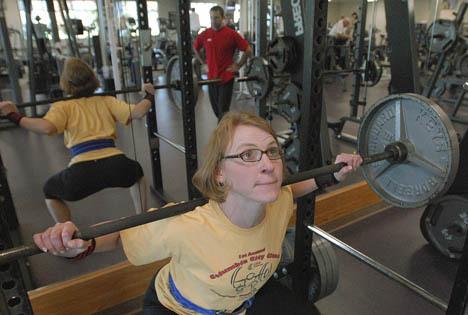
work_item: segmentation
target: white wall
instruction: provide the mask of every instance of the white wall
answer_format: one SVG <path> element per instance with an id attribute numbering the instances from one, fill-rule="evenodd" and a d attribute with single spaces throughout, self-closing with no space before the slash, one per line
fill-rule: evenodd
<path id="1" fill-rule="evenodd" d="M 18 4 L 18 0 L 4 0 L 4 4 L 3 4 L 5 12 L 5 18 L 8 28 L 12 28 L 20 31 L 23 35 L 23 30 L 19 12 Z M 11 44 L 13 48 L 21 48 L 21 43 L 19 42 L 20 38 L 16 35 L 10 35 Z"/>
<path id="2" fill-rule="evenodd" d="M 21 30 L 22 28 L 17 0 L 3 0 L 4 4 L 5 16 L 7 24 L 9 28 L 15 28 L 13 29 Z"/>

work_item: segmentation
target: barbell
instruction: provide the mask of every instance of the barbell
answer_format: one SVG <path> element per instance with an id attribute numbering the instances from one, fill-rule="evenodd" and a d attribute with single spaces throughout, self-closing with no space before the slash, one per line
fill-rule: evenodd
<path id="1" fill-rule="evenodd" d="M 261 57 L 255 57 L 250 59 L 246 71 L 246 76 L 244 77 L 235 78 L 236 82 L 247 82 L 247 88 L 252 97 L 262 99 L 269 95 L 270 92 L 273 85 L 273 79 L 280 78 L 289 77 L 289 73 L 273 74 L 274 67 L 268 61 Z M 178 56 L 174 56 L 169 60 L 166 72 L 166 80 L 169 82 L 180 82 L 180 75 L 179 60 Z M 195 70 L 192 71 L 193 91 L 195 102 L 196 105 L 199 91 L 199 86 L 220 83 L 221 79 L 205 80 L 199 80 Z M 182 108 L 182 91 L 178 85 L 173 85 L 168 91 L 169 97 L 174 106 L 181 110 Z"/>
<path id="2" fill-rule="evenodd" d="M 383 200 L 395 206 L 409 208 L 422 206 L 446 192 L 453 180 L 458 168 L 459 152 L 457 135 L 448 117 L 436 103 L 422 96 L 414 94 L 400 94 L 386 97 L 374 104 L 363 117 L 358 134 L 358 151 L 364 157 L 362 168 L 363 174 L 369 185 Z M 204 197 L 153 211 L 115 220 L 91 227 L 83 228 L 76 232 L 75 237 L 86 240 L 187 212 L 207 202 Z M 346 164 L 338 163 L 287 176 L 281 184 L 286 185 L 327 174 L 338 172 Z M 22 257 L 38 254 L 43 252 L 33 244 L 16 247 L 0 252 L 0 265 L 4 264 Z"/>
<path id="3" fill-rule="evenodd" d="M 272 71 L 268 65 L 267 61 L 260 57 L 253 57 L 247 67 L 246 76 L 234 78 L 236 82 L 247 82 L 248 89 L 253 96 L 263 98 L 267 96 L 272 86 L 274 78 L 281 78 L 289 75 L 272 75 Z M 176 76 L 169 71 L 168 78 L 170 83 L 154 85 L 154 89 L 168 89 L 170 97 L 176 93 L 181 93 L 181 85 L 180 79 L 171 80 Z M 69 97 L 64 97 L 17 104 L 17 108 L 23 108 L 49 104 L 60 101 L 65 101 L 80 98 L 80 96 L 67 96 Z M 199 91 L 199 86 L 206 85 L 217 84 L 223 81 L 220 79 L 199 80 L 195 74 L 193 77 L 193 90 L 195 101 L 197 100 Z M 136 87 L 118 90 L 95 93 L 91 96 L 105 96 L 141 92 L 142 87 Z M 175 104 L 180 110 L 182 107 L 180 97 L 179 99 Z M 178 68 L 170 68 L 178 71 L 172 70 L 175 73 L 179 73 Z"/>

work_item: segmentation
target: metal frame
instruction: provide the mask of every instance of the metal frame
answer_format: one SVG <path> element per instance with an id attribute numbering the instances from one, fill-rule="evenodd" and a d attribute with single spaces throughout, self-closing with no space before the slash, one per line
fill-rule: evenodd
<path id="1" fill-rule="evenodd" d="M 54 0 L 46 0 L 47 8 L 49 15 L 50 20 L 51 22 L 52 38 L 54 43 L 60 43 L 60 38 L 57 23 L 55 12 Z"/>
<path id="2" fill-rule="evenodd" d="M 267 27 L 266 22 L 267 16 L 268 0 L 256 0 L 255 13 L 256 23 L 255 36 L 255 56 L 263 56 L 266 54 L 267 42 Z M 267 114 L 266 102 L 266 98 L 260 99 L 256 97 L 255 102 L 257 113 L 260 117 L 266 118 Z"/>
<path id="3" fill-rule="evenodd" d="M 323 98 L 323 85 L 322 72 L 325 58 L 326 28 L 328 5 L 328 0 L 319 0 L 315 1 L 305 1 L 304 23 L 303 76 L 302 80 L 303 86 L 303 96 L 301 110 L 301 119 L 299 125 L 300 154 L 299 165 L 299 172 L 312 168 L 320 167 L 322 163 L 321 148 L 321 121 Z M 293 286 L 300 298 L 307 298 L 308 287 L 311 274 L 310 268 L 311 254 L 312 233 L 306 229 L 304 223 L 314 224 L 315 208 L 315 194 L 310 194 L 299 199 L 297 204 L 296 227 L 296 236 Z"/>
<path id="4" fill-rule="evenodd" d="M 186 172 L 188 195 L 190 200 L 202 196 L 192 183 L 191 179 L 195 173 L 198 167 L 195 121 L 195 97 L 193 93 L 192 44 L 191 40 L 190 21 L 189 13 L 190 11 L 190 0 L 179 0 L 177 3 L 177 10 L 179 13 L 179 19 L 177 19 L 177 31 L 179 35 L 178 45 L 179 65 L 181 82 L 182 100 L 182 111 L 184 138 Z"/>
<path id="5" fill-rule="evenodd" d="M 11 43 L 10 41 L 8 29 L 6 22 L 3 6 L 0 11 L 0 37 L 1 45 L 3 49 L 3 53 L 5 57 L 8 70 L 9 80 L 10 86 L 12 90 L 13 94 L 13 98 L 16 103 L 22 103 L 22 96 L 20 87 L 19 83 L 18 72 L 12 51 Z"/>
<path id="6" fill-rule="evenodd" d="M 160 150 L 160 140 L 164 141 L 185 154 L 186 178 L 188 198 L 193 199 L 201 196 L 200 192 L 197 190 L 190 180 L 194 175 L 198 167 L 196 138 L 195 117 L 195 96 L 193 91 L 192 54 L 192 48 L 189 16 L 190 6 L 190 1 L 184 0 L 179 0 L 177 4 L 177 10 L 179 13 L 179 18 L 177 21 L 177 31 L 179 35 L 178 48 L 180 78 L 180 84 L 182 100 L 182 109 L 184 140 L 184 146 L 178 145 L 158 133 L 156 110 L 154 104 L 147 116 L 147 125 L 152 167 L 153 182 L 152 189 L 159 197 L 165 201 L 169 201 L 169 197 L 164 192 L 161 167 Z M 152 82 L 151 47 L 145 47 L 148 43 L 151 37 L 148 25 L 148 18 L 146 0 L 137 0 L 141 45 L 143 63 L 142 72 L 146 82 Z M 141 30 L 149 32 L 145 36 L 146 41 L 143 41 Z"/>
<path id="7" fill-rule="evenodd" d="M 160 144 L 159 140 L 155 135 L 158 131 L 155 103 L 153 101 L 150 109 L 146 116 L 147 133 L 148 135 L 151 159 L 152 179 L 152 189 L 158 193 L 162 193 L 163 190 L 160 151 Z M 151 35 L 151 30 L 148 25 L 148 17 L 147 4 L 146 0 L 137 0 L 138 26 L 139 26 L 141 42 L 141 51 L 144 52 L 146 47 L 142 47 L 149 43 L 144 43 L 142 32 L 149 32 Z M 153 84 L 153 76 L 151 60 L 151 54 L 149 63 L 143 52 L 142 61 L 142 71 L 144 83 L 149 83 Z"/>
<path id="8" fill-rule="evenodd" d="M 322 72 L 325 55 L 325 49 L 326 25 L 328 5 L 327 0 L 309 1 L 295 1 L 281 0 L 283 20 L 290 23 L 284 23 L 284 34 L 295 38 L 297 49 L 297 63 L 291 76 L 291 81 L 298 84 L 303 88 L 303 96 L 301 110 L 301 119 L 298 125 L 299 132 L 300 150 L 299 170 L 301 171 L 322 166 L 321 141 L 320 135 L 323 98 L 322 91 L 323 86 L 322 79 Z M 309 282 L 312 276 L 310 268 L 312 233 L 306 229 L 304 222 L 314 224 L 315 200 L 315 194 L 310 194 L 299 199 L 297 204 L 295 249 L 294 254 L 294 261 L 292 265 L 287 267 L 287 273 L 292 275 L 294 292 L 303 300 L 307 299 Z M 306 59 L 305 56 L 313 56 Z"/>
<path id="9" fill-rule="evenodd" d="M 347 134 L 342 132 L 345 124 L 347 121 L 359 124 L 360 122 L 360 117 L 358 117 L 359 105 L 365 106 L 366 102 L 360 100 L 360 94 L 362 82 L 362 73 L 360 68 L 363 62 L 365 29 L 367 14 L 368 0 L 362 0 L 358 10 L 359 12 L 358 19 L 353 37 L 356 38 L 354 50 L 354 59 L 355 61 L 353 71 L 352 87 L 350 103 L 350 116 L 342 117 L 338 123 L 329 123 L 327 126 L 334 130 L 337 139 L 356 144 L 357 142 L 357 137 L 353 135 Z M 371 44 L 369 41 L 369 49 Z M 367 67 L 368 62 L 366 64 Z"/>
<path id="10" fill-rule="evenodd" d="M 66 29 L 69 46 L 72 54 L 80 59 L 80 55 L 76 39 L 76 36 L 73 28 L 71 24 L 70 19 L 68 7 L 66 3 L 66 0 L 58 0 L 59 7 L 60 11 L 60 13 L 64 22 L 65 29 Z"/>
<path id="11" fill-rule="evenodd" d="M 385 7 L 388 35 L 388 41 L 391 48 L 390 53 L 391 84 L 392 94 L 399 93 L 420 93 L 420 85 L 415 34 L 414 4 L 414 0 L 385 0 Z"/>
<path id="12" fill-rule="evenodd" d="M 360 102 L 360 92 L 362 81 L 362 77 L 361 72 L 358 71 L 363 61 L 364 46 L 365 24 L 366 26 L 367 8 L 368 4 L 367 0 L 362 0 L 359 9 L 359 13 L 358 20 L 356 26 L 355 38 L 358 40 L 354 48 L 354 57 L 355 61 L 354 68 L 355 71 L 353 76 L 351 98 L 350 103 L 351 109 L 350 113 L 350 117 L 357 118 L 359 105 L 366 105 L 361 103 Z M 369 47 L 371 44 L 369 41 Z M 375 7 L 375 1 L 374 4 Z"/>
<path id="13" fill-rule="evenodd" d="M 468 310 L 468 236 L 465 241 L 462 258 L 461 258 L 452 290 L 447 310 L 446 315 L 466 315 Z"/>
<path id="14" fill-rule="evenodd" d="M 19 260 L 11 263 L 0 265 L 0 314 L 33 314 L 32 309 L 23 278 L 26 267 L 19 264 L 25 265 L 23 260 Z M 18 229 L 18 222 L 6 176 L 6 171 L 0 154 L 0 249 L 12 248 L 15 244 L 13 242 L 12 231 Z"/>
<path id="15" fill-rule="evenodd" d="M 23 0 L 25 10 L 26 26 L 27 51 L 28 61 L 28 74 L 30 93 L 29 92 L 31 102 L 36 102 L 36 91 L 34 79 L 34 63 L 33 48 L 32 33 L 31 8 L 31 0 Z M 32 107 L 31 112 L 33 117 L 37 115 L 36 107 Z"/>

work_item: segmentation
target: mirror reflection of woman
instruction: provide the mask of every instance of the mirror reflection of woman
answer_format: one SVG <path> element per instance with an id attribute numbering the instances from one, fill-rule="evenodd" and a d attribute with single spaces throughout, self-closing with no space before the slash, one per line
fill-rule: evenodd
<path id="1" fill-rule="evenodd" d="M 78 201 L 106 188 L 115 187 L 129 188 L 136 212 L 139 213 L 146 208 L 146 186 L 142 168 L 138 162 L 126 157 L 122 151 L 115 146 L 115 141 L 117 134 L 116 126 L 117 122 L 127 126 L 133 119 L 139 119 L 145 116 L 151 106 L 155 91 L 152 84 L 145 84 L 143 88 L 146 94 L 144 98 L 135 105 L 130 105 L 112 96 L 98 96 L 92 95 L 99 86 L 99 82 L 93 70 L 84 62 L 77 58 L 70 58 L 66 60 L 60 80 L 60 86 L 65 93 L 76 98 L 53 103 L 44 118 L 36 118 L 24 117 L 18 110 L 15 104 L 9 101 L 0 102 L 0 114 L 19 126 L 33 132 L 52 136 L 64 133 L 65 146 L 69 149 L 72 158 L 67 168 L 49 178 L 45 184 L 43 190 L 47 207 L 55 222 L 65 222 L 71 220 L 71 212 L 65 201 Z"/>

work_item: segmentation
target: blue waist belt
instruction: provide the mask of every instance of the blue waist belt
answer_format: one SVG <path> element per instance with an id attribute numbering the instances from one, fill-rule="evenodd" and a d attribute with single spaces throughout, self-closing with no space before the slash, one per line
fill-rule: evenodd
<path id="1" fill-rule="evenodd" d="M 93 140 L 80 143 L 75 145 L 70 149 L 71 154 L 72 158 L 80 154 L 90 151 L 102 149 L 104 148 L 115 147 L 115 144 L 113 139 L 99 139 L 97 140 Z"/>
<path id="2" fill-rule="evenodd" d="M 169 275 L 169 281 L 170 291 L 173 296 L 179 304 L 188 309 L 204 315 L 218 315 L 216 314 L 225 315 L 234 315 L 242 313 L 245 310 L 252 306 L 254 297 L 247 300 L 237 309 L 232 313 L 227 313 L 219 311 L 205 309 L 193 303 L 184 297 L 181 294 L 176 287 L 171 275 Z"/>

